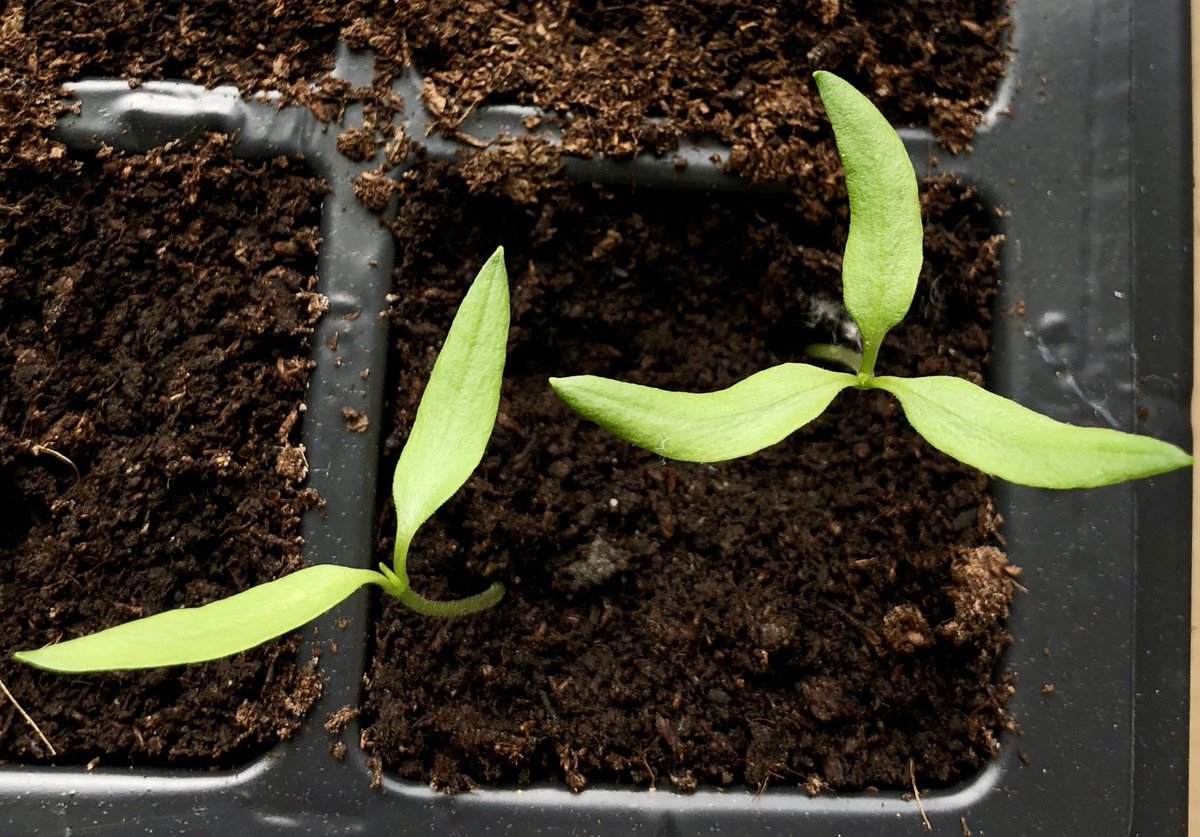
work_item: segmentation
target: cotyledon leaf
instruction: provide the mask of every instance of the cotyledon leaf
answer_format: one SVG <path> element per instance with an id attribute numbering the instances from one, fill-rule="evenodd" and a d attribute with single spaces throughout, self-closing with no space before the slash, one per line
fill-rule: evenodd
<path id="1" fill-rule="evenodd" d="M 1054 489 L 1091 488 L 1159 474 L 1192 465 L 1193 458 L 1180 449 L 1163 441 L 1104 428 L 1080 427 L 1056 421 L 957 377 L 936 376 L 919 378 L 878 377 L 871 384 L 897 396 L 911 425 L 935 448 L 986 473 L 1017 484 Z"/>
<path id="2" fill-rule="evenodd" d="M 397 517 L 397 546 L 403 552 L 419 527 L 464 484 L 481 460 L 495 423 L 506 355 L 509 320 L 509 295 L 503 248 L 498 248 L 479 272 L 463 300 L 436 361 L 420 402 L 410 435 L 402 451 L 393 477 L 393 494 Z"/>
<path id="3" fill-rule="evenodd" d="M 66 673 L 127 670 L 198 663 L 228 656 L 261 644 L 300 627 L 341 602 L 366 583 L 386 584 L 386 578 L 379 572 L 334 565 L 316 565 L 200 607 L 171 610 L 37 650 L 17 652 L 14 658 L 39 668 Z"/>
<path id="4" fill-rule="evenodd" d="M 560 397 L 577 412 L 633 444 L 670 459 L 697 462 L 715 462 L 748 455 L 776 443 L 821 414 L 840 390 L 855 384 L 854 376 L 805 364 L 789 363 L 763 370 L 726 389 L 710 393 L 671 392 L 589 375 L 550 379 L 550 383 Z"/>
<path id="5" fill-rule="evenodd" d="M 842 270 L 844 304 L 860 329 L 863 340 L 863 373 L 872 374 L 878 350 L 887 331 L 902 320 L 911 305 L 922 263 L 923 228 L 915 173 L 902 141 L 875 106 L 850 84 L 832 73 L 819 71 L 814 75 L 822 100 L 831 121 L 844 168 L 850 205 L 850 223 Z"/>

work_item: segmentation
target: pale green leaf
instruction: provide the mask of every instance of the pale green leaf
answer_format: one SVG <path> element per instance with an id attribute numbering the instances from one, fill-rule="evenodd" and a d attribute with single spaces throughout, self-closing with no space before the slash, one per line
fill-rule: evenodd
<path id="1" fill-rule="evenodd" d="M 820 71 L 814 74 L 824 106 L 830 118 L 845 171 L 851 218 L 843 265 L 843 290 L 845 306 L 859 327 L 863 338 L 864 372 L 871 375 L 879 348 L 887 331 L 902 320 L 911 305 L 921 267 L 923 231 L 915 172 L 902 141 L 873 104 L 850 84 L 831 73 Z"/>
<path id="2" fill-rule="evenodd" d="M 384 584 L 386 578 L 378 572 L 333 565 L 317 565 L 200 607 L 176 609 L 126 623 L 102 631 L 39 649 L 14 653 L 15 659 L 48 670 L 69 673 L 140 669 L 205 662 L 238 653 L 297 629 L 338 604 L 366 583 Z"/>
<path id="3" fill-rule="evenodd" d="M 1038 487 L 1060 489 L 1097 487 L 1159 474 L 1192 465 L 1192 457 L 1169 443 L 1110 429 L 1079 427 L 1056 421 L 956 377 L 936 376 L 911 379 L 888 377 L 874 378 L 873 385 L 893 393 L 899 400 L 911 425 L 935 448 L 986 473 L 1014 483 Z"/>
<path id="4" fill-rule="evenodd" d="M 721 461 L 748 455 L 776 443 L 821 414 L 840 390 L 855 384 L 854 376 L 804 364 L 788 363 L 755 374 L 722 391 L 700 394 L 668 391 L 591 376 L 553 378 L 549 381 L 559 396 L 577 412 L 633 444 L 670 459 L 697 462 Z"/>
<path id="5" fill-rule="evenodd" d="M 481 269 L 460 306 L 430 376 L 409 437 L 399 459 L 393 478 L 393 494 L 397 517 L 397 546 L 402 553 L 419 527 L 462 486 L 480 462 L 493 429 L 498 408 L 509 326 L 509 292 L 502 247 L 498 249 Z"/>

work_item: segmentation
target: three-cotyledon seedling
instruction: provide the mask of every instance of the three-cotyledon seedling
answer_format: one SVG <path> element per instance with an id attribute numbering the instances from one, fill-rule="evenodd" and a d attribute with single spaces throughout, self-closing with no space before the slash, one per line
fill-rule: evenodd
<path id="1" fill-rule="evenodd" d="M 776 443 L 822 414 L 837 394 L 848 388 L 887 390 L 899 399 L 909 423 L 934 447 L 975 468 L 1014 483 L 1057 489 L 1095 487 L 1167 472 L 1190 465 L 1193 459 L 1175 445 L 1110 429 L 1078 427 L 1055 421 L 959 378 L 940 376 L 905 378 L 873 375 L 885 333 L 903 319 L 912 303 L 922 262 L 923 233 L 916 177 L 900 138 L 868 99 L 843 80 L 827 72 L 816 73 L 818 88 L 832 124 L 845 171 L 852 217 L 843 262 L 843 300 L 861 335 L 862 353 L 843 346 L 820 347 L 811 355 L 851 367 L 853 374 L 802 363 L 786 363 L 755 374 L 722 391 L 709 393 L 672 392 L 591 376 L 550 379 L 555 390 L 574 410 L 633 444 L 670 459 L 708 463 L 744 456 Z"/>

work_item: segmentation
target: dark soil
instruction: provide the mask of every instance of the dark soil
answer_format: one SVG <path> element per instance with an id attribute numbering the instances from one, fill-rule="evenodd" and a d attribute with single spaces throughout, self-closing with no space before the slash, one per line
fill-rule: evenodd
<path id="1" fill-rule="evenodd" d="M 394 164 L 406 152 L 407 139 L 387 125 L 398 104 L 390 84 L 406 66 L 415 66 L 426 75 L 423 97 L 442 131 L 456 135 L 464 118 L 477 107 L 510 101 L 539 106 L 564 115 L 562 149 L 570 154 L 619 156 L 674 148 L 688 137 L 715 137 L 731 145 L 730 169 L 750 179 L 800 185 L 835 168 L 829 132 L 810 76 L 814 69 L 836 70 L 867 92 L 896 124 L 928 126 L 951 151 L 967 147 L 1006 67 L 1004 40 L 1009 25 L 1002 0 L 909 0 L 892 3 L 828 0 L 767 4 L 754 0 L 673 0 L 654 4 L 515 0 L 386 2 L 382 0 L 234 3 L 224 0 L 177 3 L 118 0 L 45 0 L 8 3 L 0 20 L 0 92 L 38 92 L 41 104 L 0 96 L 4 117 L 0 140 L 27 154 L 41 132 L 14 131 L 15 124 L 45 123 L 56 85 L 87 76 L 188 80 L 207 85 L 233 83 L 246 93 L 272 88 L 310 107 L 322 118 L 338 118 L 347 101 L 367 102 L 366 126 L 379 141 L 347 143 L 355 156 L 373 156 L 374 145 L 387 146 L 380 165 Z M 369 88 L 353 89 L 329 76 L 337 39 L 377 52 L 377 77 Z"/>
<path id="2" fill-rule="evenodd" d="M 184 80 L 205 85 L 234 84 L 247 95 L 264 90 L 279 90 L 287 102 L 302 102 L 323 118 L 337 118 L 346 100 L 370 98 L 376 111 L 393 105 L 384 90 L 353 95 L 345 83 L 329 77 L 339 32 L 351 19 L 344 4 L 337 2 L 264 2 L 250 5 L 216 0 L 192 3 L 116 0 L 12 0 L 0 12 L 0 180 L 12 166 L 18 173 L 31 167 L 64 169 L 72 165 L 61 146 L 48 138 L 48 129 L 64 108 L 57 96 L 62 83 L 90 77 L 124 77 L 134 85 L 147 80 Z"/>
<path id="3" fill-rule="evenodd" d="M 1005 562 L 984 477 L 932 450 L 907 426 L 896 403 L 883 393 L 846 392 L 824 416 L 783 443 L 746 459 L 709 466 L 664 462 L 575 417 L 548 389 L 547 376 L 586 372 L 679 389 L 711 391 L 770 365 L 801 358 L 804 345 L 843 337 L 836 303 L 846 216 L 844 196 L 831 207 L 684 193 L 613 193 L 594 187 L 559 187 L 535 207 L 470 196 L 459 174 L 434 164 L 410 173 L 402 184 L 391 359 L 382 496 L 440 342 L 468 282 L 494 246 L 504 243 L 512 283 L 513 323 L 505 385 L 495 434 L 477 474 L 417 537 L 409 564 L 416 588 L 433 598 L 476 593 L 498 578 L 509 590 L 499 607 L 472 618 L 435 622 L 388 602 L 381 613 L 364 712 L 366 744 L 380 767 L 447 790 L 553 781 L 577 790 L 593 782 L 672 786 L 800 784 L 811 790 L 909 786 L 911 769 L 922 786 L 949 783 L 973 772 L 994 753 L 1010 685 L 999 664 L 1015 573 Z M 937 179 L 924 188 L 927 260 L 911 317 L 884 344 L 880 373 L 960 375 L 980 382 L 988 357 L 988 330 L 999 246 L 987 209 L 971 190 Z M 380 559 L 390 557 L 388 506 L 381 510 Z"/>
<path id="4" fill-rule="evenodd" d="M 950 150 L 962 150 L 971 139 L 1006 67 L 1003 40 L 1009 24 L 1001 0 L 911 0 L 885 3 L 843 0 L 764 3 L 759 0 L 672 0 L 650 3 L 503 0 L 465 4 L 455 0 L 418 0 L 352 30 L 351 42 L 377 47 L 391 61 L 401 32 L 399 59 L 426 74 L 425 103 L 451 133 L 476 107 L 499 102 L 516 102 L 553 110 L 564 117 L 562 147 L 567 153 L 624 157 L 643 150 L 666 151 L 690 136 L 713 136 L 732 146 L 730 169 L 750 179 L 801 184 L 810 176 L 815 146 L 828 145 L 829 132 L 810 74 L 819 68 L 838 72 L 868 94 L 894 124 L 928 126 Z"/>
<path id="5" fill-rule="evenodd" d="M 1012 583 L 1004 569 L 983 480 L 924 447 L 882 394 L 843 396 L 824 420 L 764 455 L 714 468 L 663 464 L 574 419 L 545 388 L 546 375 L 586 371 L 685 388 L 720 387 L 837 330 L 812 302 L 834 299 L 845 208 L 825 208 L 840 190 L 836 154 L 809 75 L 818 66 L 840 72 L 870 94 L 894 122 L 929 127 L 949 149 L 966 147 L 1004 69 L 1006 20 L 1000 0 L 812 1 L 772 5 L 746 0 L 677 0 L 656 4 L 425 0 L 281 3 L 15 0 L 0 11 L 0 371 L 0 498 L 18 513 L 0 525 L 3 592 L 30 608 L 10 617 L 7 651 L 234 591 L 297 567 L 296 520 L 306 504 L 294 419 L 304 383 L 316 186 L 297 172 L 231 161 L 221 152 L 78 160 L 50 137 L 62 82 L 96 74 L 273 89 L 332 120 L 353 100 L 367 103 L 364 126 L 343 133 L 342 153 L 387 167 L 406 159 L 412 139 L 388 124 L 399 103 L 389 85 L 411 63 L 427 75 L 423 95 L 441 130 L 455 136 L 473 108 L 512 100 L 565 113 L 562 150 L 583 156 L 662 151 L 698 135 L 730 144 L 729 168 L 750 180 L 784 181 L 807 196 L 795 207 L 606 194 L 554 185 L 560 153 L 525 137 L 501 142 L 465 165 L 461 177 L 422 168 L 401 186 L 399 344 L 392 458 L 464 283 L 495 244 L 508 246 L 517 308 L 504 413 L 485 467 L 417 545 L 418 584 L 474 592 L 493 575 L 511 586 L 503 608 L 472 621 L 435 625 L 389 609 L 371 695 L 373 748 L 390 767 L 447 788 L 559 778 L 575 788 L 589 782 L 901 785 L 910 757 L 922 782 L 948 781 L 973 769 L 991 751 L 1007 687 L 995 670 Z M 287 643 L 229 662 L 175 672 L 67 681 L 2 664 L 0 672 L 70 761 L 100 753 L 131 762 L 234 758 L 291 727 L 312 696 L 313 680 L 293 668 Z M 892 340 L 883 368 L 981 375 L 996 247 L 975 197 L 941 183 L 928 194 L 933 253 L 914 321 Z M 378 51 L 375 83 L 358 90 L 328 76 L 337 39 Z M 3 729 L 3 755 L 43 758 L 33 734 L 14 717 Z M 365 203 L 383 208 L 394 190 L 378 173 L 355 183 Z M 165 287 L 162 275 L 205 280 Z M 201 718 L 211 731 L 183 732 Z"/>
<path id="6" fill-rule="evenodd" d="M 313 291 L 322 185 L 289 161 L 248 162 L 231 159 L 227 141 L 213 138 L 189 153 L 167 148 L 140 157 L 102 153 L 78 159 L 79 176 L 11 172 L 0 188 L 0 509 L 0 593 L 6 605 L 0 627 L 0 675 L 59 752 L 59 762 L 148 763 L 232 763 L 292 732 L 321 689 L 317 676 L 296 666 L 296 641 L 276 642 L 241 656 L 201 666 L 118 675 L 62 677 L 11 662 L 9 654 L 176 607 L 201 605 L 301 567 L 298 519 L 316 498 L 300 487 L 306 475 L 299 420 L 309 372 L 308 344 L 322 301 Z M 47 759 L 47 749 L 9 706 L 0 713 L 0 758 L 26 761 Z"/>
<path id="7" fill-rule="evenodd" d="M 206 85 L 235 84 L 249 93 L 270 89 L 296 93 L 305 82 L 317 82 L 333 69 L 335 48 L 340 30 L 347 20 L 345 4 L 330 2 L 260 2 L 247 4 L 220 0 L 197 2 L 156 2 L 152 0 L 41 0 L 14 5 L 24 8 L 24 30 L 34 38 L 40 65 L 54 66 L 62 78 L 123 77 L 136 83 L 153 79 L 178 79 Z"/>

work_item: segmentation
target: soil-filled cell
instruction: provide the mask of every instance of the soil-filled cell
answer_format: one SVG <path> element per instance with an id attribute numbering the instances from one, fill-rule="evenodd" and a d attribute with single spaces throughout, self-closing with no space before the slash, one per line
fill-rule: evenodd
<path id="1" fill-rule="evenodd" d="M 320 689 L 317 677 L 297 666 L 295 641 L 275 642 L 248 654 L 201 666 L 114 675 L 64 676 L 38 671 L 8 659 L 14 650 L 39 647 L 175 607 L 198 606 L 301 567 L 299 517 L 317 498 L 303 487 L 306 468 L 300 438 L 311 332 L 323 302 L 313 290 L 322 184 L 290 161 L 245 162 L 230 156 L 228 139 L 210 138 L 191 151 L 168 147 L 142 155 L 80 155 L 71 174 L 17 173 L 0 191 L 0 502 L 0 593 L 5 601 L 0 675 L 58 753 L 57 761 L 109 764 L 231 763 L 245 758 L 292 731 Z M 12 760 L 46 760 L 49 750 L 28 723 L 9 711 L 0 733 L 0 756 Z"/>
<path id="2" fill-rule="evenodd" d="M 1010 688 L 1001 661 L 1015 572 L 1005 561 L 984 477 L 930 449 L 907 425 L 896 403 L 881 392 L 844 391 L 825 415 L 780 444 L 739 461 L 699 465 L 663 461 L 578 418 L 548 389 L 548 376 L 590 373 L 694 392 L 722 388 L 771 365 L 801 359 L 808 343 L 854 340 L 839 301 L 840 254 L 845 240 L 845 206 L 685 193 L 558 187 L 530 206 L 469 194 L 455 171 L 433 164 L 404 179 L 400 205 L 381 497 L 438 349 L 466 285 L 493 248 L 505 245 L 512 287 L 513 317 L 506 377 L 495 431 L 480 469 L 415 539 L 408 563 L 417 589 L 431 598 L 478 593 L 493 579 L 505 582 L 508 595 L 495 609 L 455 621 L 430 620 L 388 602 L 382 609 L 366 701 L 366 740 L 374 758 L 401 777 L 449 789 L 550 782 L 578 789 L 593 783 L 674 786 L 784 785 L 840 789 L 949 783 L 969 775 L 993 754 Z M 923 188 L 927 259 L 910 317 L 884 344 L 880 374 L 950 374 L 983 380 L 999 244 L 987 209 L 971 189 L 937 178 Z M 389 508 L 381 506 L 380 561 L 390 557 Z"/>

